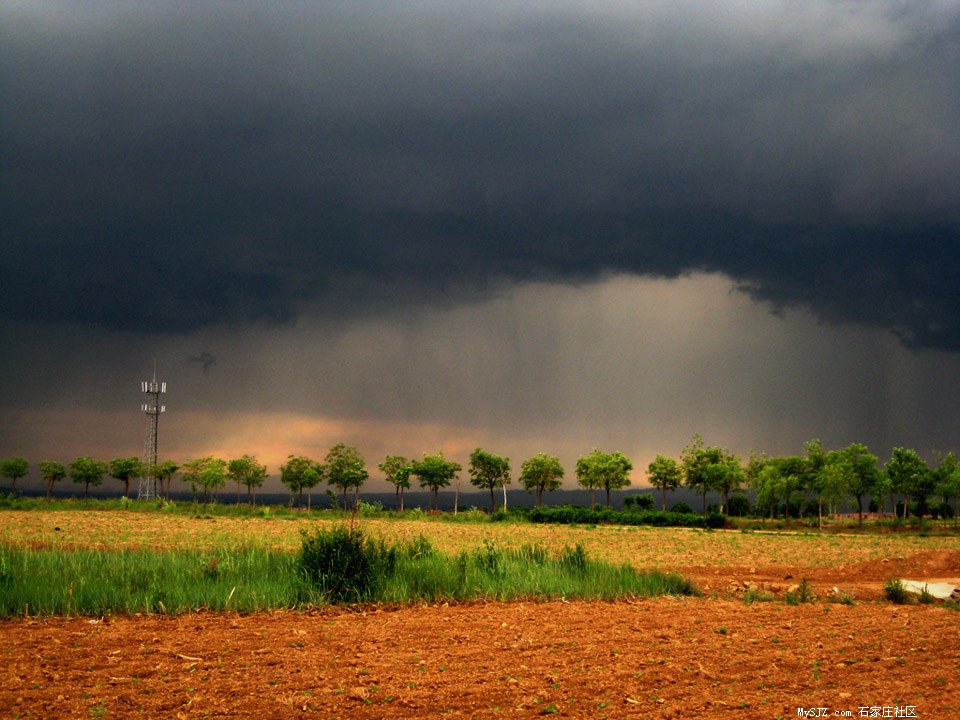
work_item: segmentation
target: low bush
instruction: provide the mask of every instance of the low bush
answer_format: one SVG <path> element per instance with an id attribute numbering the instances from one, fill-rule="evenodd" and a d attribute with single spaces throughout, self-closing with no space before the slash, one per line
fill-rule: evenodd
<path id="1" fill-rule="evenodd" d="M 527 514 L 527 521 L 537 523 L 574 524 L 590 525 L 605 524 L 634 525 L 647 525 L 661 527 L 723 527 L 727 521 L 724 515 L 705 516 L 694 513 L 679 513 L 672 511 L 619 511 L 608 509 L 593 510 L 587 507 L 567 506 L 538 507 L 530 509 Z"/>
<path id="2" fill-rule="evenodd" d="M 912 596 L 906 589 L 901 579 L 894 578 L 887 581 L 884 586 L 884 593 L 887 600 L 896 604 L 912 604 L 913 600 Z"/>
<path id="3" fill-rule="evenodd" d="M 298 558 L 300 571 L 307 582 L 319 591 L 326 600 L 334 603 L 367 601 L 377 596 L 383 584 L 392 572 L 396 563 L 397 547 L 387 547 L 382 539 L 378 542 L 364 536 L 361 530 L 335 524 L 330 528 L 320 528 L 312 534 L 302 532 L 301 550 Z"/>

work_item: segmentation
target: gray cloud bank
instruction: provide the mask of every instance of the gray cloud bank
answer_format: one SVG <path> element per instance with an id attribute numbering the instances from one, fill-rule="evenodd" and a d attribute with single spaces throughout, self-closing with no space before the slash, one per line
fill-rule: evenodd
<path id="1" fill-rule="evenodd" d="M 320 3 L 146 4 L 13 2 L 0 9 L 0 202 L 0 315 L 21 321 L 64 321 L 122 331 L 183 333 L 218 324 L 288 323 L 304 312 L 325 315 L 368 313 L 412 302 L 459 302 L 511 281 L 579 282 L 612 272 L 668 277 L 699 271 L 725 273 L 753 296 L 776 307 L 805 306 L 824 319 L 891 329 L 908 345 L 960 351 L 960 8 L 946 2 L 768 2 L 759 6 L 721 1 L 665 3 Z"/>

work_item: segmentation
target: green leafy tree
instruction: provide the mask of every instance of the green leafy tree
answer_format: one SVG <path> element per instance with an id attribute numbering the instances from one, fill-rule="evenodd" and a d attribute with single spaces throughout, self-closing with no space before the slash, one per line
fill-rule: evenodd
<path id="1" fill-rule="evenodd" d="M 109 463 L 108 470 L 110 476 L 124 483 L 124 497 L 129 497 L 129 488 L 131 479 L 135 477 L 139 477 L 145 470 L 143 463 L 136 457 L 125 457 L 112 459 Z"/>
<path id="2" fill-rule="evenodd" d="M 862 525 L 863 508 L 862 503 L 864 497 L 875 492 L 880 475 L 877 457 L 869 452 L 868 448 L 862 444 L 854 443 L 838 452 L 834 462 L 839 463 L 841 472 L 845 475 L 847 491 L 856 501 L 858 513 L 858 523 Z"/>
<path id="3" fill-rule="evenodd" d="M 777 483 L 777 487 L 784 503 L 785 517 L 788 523 L 791 516 L 791 507 L 797 507 L 802 511 L 803 497 L 805 493 L 804 486 L 804 481 L 807 475 L 807 465 L 806 458 L 799 456 L 787 456 L 772 460 L 771 463 L 776 466 L 779 479 Z"/>
<path id="4" fill-rule="evenodd" d="M 313 460 L 304 456 L 297 456 L 290 454 L 287 463 L 280 466 L 280 478 L 282 483 L 287 486 L 291 494 L 290 504 L 292 505 L 294 496 L 298 497 L 297 507 L 302 507 L 302 498 L 304 489 L 315 487 L 323 477 L 324 469 L 320 464 Z"/>
<path id="5" fill-rule="evenodd" d="M 927 495 L 933 490 L 932 476 L 926 463 L 914 450 L 897 447 L 893 449 L 891 458 L 885 465 L 884 470 L 890 482 L 890 488 L 903 497 L 903 516 L 906 520 L 910 499 L 914 496 L 918 501 L 919 506 L 918 514 L 922 517 L 924 513 Z"/>
<path id="6" fill-rule="evenodd" d="M 195 500 L 202 490 L 204 504 L 209 502 L 213 492 L 225 486 L 227 481 L 227 460 L 211 456 L 206 456 L 186 462 L 181 469 L 181 479 L 190 484 Z"/>
<path id="7" fill-rule="evenodd" d="M 722 447 L 706 447 L 700 434 L 695 434 L 690 444 L 681 451 L 682 469 L 685 484 L 702 495 L 702 512 L 706 515 L 706 494 L 712 490 L 719 492 L 722 496 L 726 507 L 730 493 L 736 490 L 742 482 L 744 476 L 737 457 Z"/>
<path id="8" fill-rule="evenodd" d="M 610 507 L 610 491 L 630 486 L 629 474 L 632 469 L 632 462 L 620 452 L 606 453 L 595 448 L 588 455 L 580 457 L 577 462 L 576 471 L 579 483 L 590 490 L 591 507 L 594 503 L 594 489 L 604 489 L 606 494 L 606 507 Z"/>
<path id="9" fill-rule="evenodd" d="M 253 504 L 253 489 L 262 486 L 267 476 L 267 467 L 259 463 L 254 455 L 245 454 L 241 457 L 233 459 L 228 462 L 227 470 L 229 478 L 237 483 L 237 501 L 240 502 L 240 490 L 242 484 L 247 487 L 247 504 Z"/>
<path id="10" fill-rule="evenodd" d="M 723 500 L 723 511 L 728 512 L 730 494 L 740 489 L 744 480 L 744 473 L 738 457 L 722 449 L 717 457 L 717 461 L 708 467 L 708 486 L 719 493 Z"/>
<path id="11" fill-rule="evenodd" d="M 46 460 L 40 462 L 39 469 L 41 477 L 47 484 L 47 499 L 49 503 L 52 498 L 52 491 L 54 483 L 62 481 L 66 477 L 67 473 L 66 467 L 61 463 L 56 461 Z"/>
<path id="12" fill-rule="evenodd" d="M 819 523 L 822 527 L 822 505 L 825 501 L 829 508 L 835 508 L 851 494 L 852 473 L 849 467 L 841 461 L 841 457 L 839 451 L 833 451 L 826 454 L 826 461 L 818 473 L 816 481 L 816 491 L 818 495 L 819 515 Z"/>
<path id="13" fill-rule="evenodd" d="M 12 481 L 10 486 L 15 489 L 16 482 L 18 479 L 27 475 L 29 471 L 29 464 L 28 460 L 22 457 L 13 457 L 0 460 L 0 476 Z"/>
<path id="14" fill-rule="evenodd" d="M 422 459 L 413 464 L 412 474 L 417 476 L 420 486 L 431 490 L 431 509 L 436 509 L 438 505 L 438 493 L 440 488 L 449 486 L 451 482 L 462 469 L 461 465 L 453 461 L 446 460 L 441 450 L 432 455 L 424 454 Z"/>
<path id="15" fill-rule="evenodd" d="M 783 481 L 779 464 L 770 459 L 760 469 L 755 478 L 753 488 L 757 496 L 758 505 L 769 510 L 769 518 L 773 518 L 778 505 L 778 500 L 783 490 Z"/>
<path id="16" fill-rule="evenodd" d="M 471 484 L 482 490 L 490 490 L 491 512 L 496 510 L 494 490 L 499 487 L 505 488 L 511 480 L 510 475 L 511 471 L 509 459 L 477 448 L 470 456 L 470 464 L 468 470 L 470 477 Z"/>
<path id="17" fill-rule="evenodd" d="M 681 485 L 683 474 L 680 466 L 676 460 L 658 454 L 654 460 L 650 462 L 647 468 L 648 480 L 653 487 L 660 489 L 662 500 L 662 510 L 666 511 L 666 494 L 668 490 L 675 490 Z"/>
<path id="18" fill-rule="evenodd" d="M 806 455 L 804 464 L 803 481 L 803 487 L 816 495 L 818 508 L 818 527 L 822 527 L 822 512 L 823 496 L 822 471 L 826 461 L 826 452 L 823 447 L 822 442 L 818 439 L 812 439 L 805 444 Z"/>
<path id="19" fill-rule="evenodd" d="M 944 498 L 953 500 L 953 513 L 954 527 L 958 527 L 958 498 L 960 498 L 960 464 L 952 451 L 942 458 L 934 473 L 937 494 Z"/>
<path id="20" fill-rule="evenodd" d="M 519 480 L 526 490 L 535 492 L 535 504 L 540 507 L 542 500 L 543 492 L 555 491 L 559 489 L 564 475 L 564 471 L 558 458 L 554 456 L 549 456 L 544 453 L 539 453 L 523 461 L 520 473 Z"/>
<path id="21" fill-rule="evenodd" d="M 709 474 L 707 470 L 709 459 L 702 437 L 695 433 L 690 444 L 682 449 L 681 456 L 684 484 L 703 496 L 703 513 L 706 514 L 706 495 L 709 490 Z"/>
<path id="22" fill-rule="evenodd" d="M 346 510 L 346 493 L 352 488 L 354 492 L 354 508 L 358 507 L 360 488 L 369 477 L 364 459 L 357 448 L 339 442 L 330 450 L 325 459 L 326 478 L 328 484 L 340 490 L 343 504 L 343 509 Z"/>
<path id="23" fill-rule="evenodd" d="M 107 471 L 108 467 L 107 462 L 96 460 L 88 456 L 80 456 L 70 463 L 70 477 L 75 484 L 84 484 L 84 499 L 88 499 L 88 492 L 91 485 L 95 487 L 101 485 L 103 476 Z"/>
<path id="24" fill-rule="evenodd" d="M 396 455 L 388 455 L 378 467 L 384 474 L 386 480 L 395 486 L 396 490 L 396 499 L 395 506 L 398 511 L 403 511 L 403 492 L 411 487 L 410 477 L 413 467 L 413 461 L 404 456 Z"/>
<path id="25" fill-rule="evenodd" d="M 776 486 L 778 479 L 778 474 L 775 467 L 772 471 L 766 470 L 771 461 L 764 453 L 758 454 L 752 452 L 745 470 L 746 485 L 754 492 L 756 501 L 755 510 L 759 516 L 768 515 L 772 520 L 776 506 L 779 490 Z"/>
<path id="26" fill-rule="evenodd" d="M 180 465 L 172 460 L 167 460 L 155 466 L 154 471 L 154 476 L 160 485 L 165 498 L 169 501 L 170 493 L 170 486 L 172 479 L 176 476 L 180 469 Z"/>

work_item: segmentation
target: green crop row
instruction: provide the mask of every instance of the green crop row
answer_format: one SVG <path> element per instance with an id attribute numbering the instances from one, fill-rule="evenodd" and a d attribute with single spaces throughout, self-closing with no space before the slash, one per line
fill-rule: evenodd
<path id="1" fill-rule="evenodd" d="M 303 536 L 300 552 L 292 553 L 257 547 L 230 546 L 211 551 L 170 551 L 0 547 L 0 615 L 99 615 L 115 613 L 178 613 L 202 610 L 251 612 L 274 608 L 301 608 L 342 602 L 408 603 L 487 598 L 500 600 L 566 598 L 610 599 L 668 594 L 697 594 L 690 581 L 676 574 L 636 571 L 628 565 L 615 565 L 589 558 L 581 545 L 552 554 L 539 545 L 503 549 L 488 540 L 479 548 L 454 555 L 441 554 L 423 537 L 390 545 L 364 537 L 360 530 L 336 526 Z"/>

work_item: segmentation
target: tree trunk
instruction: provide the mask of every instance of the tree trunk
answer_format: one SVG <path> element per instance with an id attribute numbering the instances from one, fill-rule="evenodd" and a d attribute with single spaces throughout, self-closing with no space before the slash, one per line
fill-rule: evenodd
<path id="1" fill-rule="evenodd" d="M 128 477 L 126 480 L 125 478 L 125 484 L 124 497 L 129 497 L 129 487 L 130 481 Z"/>
<path id="2" fill-rule="evenodd" d="M 400 491 L 401 489 L 398 483 L 396 487 L 395 498 L 395 509 L 398 511 L 402 511 L 400 500 Z"/>
<path id="3" fill-rule="evenodd" d="M 494 488 L 492 484 L 489 488 L 491 509 L 491 514 L 496 511 L 494 492 Z"/>
<path id="4" fill-rule="evenodd" d="M 666 512 L 666 487 L 665 485 L 661 487 L 662 495 L 662 511 Z"/>
<path id="5" fill-rule="evenodd" d="M 858 526 L 862 526 L 863 517 L 862 508 L 862 500 L 861 496 L 857 496 L 856 501 L 857 499 L 858 515 Z"/>
<path id="6" fill-rule="evenodd" d="M 504 511 L 508 510 L 507 505 L 507 496 L 506 483 L 502 483 L 503 497 L 503 504 L 502 506 Z"/>
<path id="7" fill-rule="evenodd" d="M 609 509 L 610 507 L 610 487 L 608 486 L 607 485 L 605 489 L 606 493 L 606 508 Z"/>
<path id="8" fill-rule="evenodd" d="M 818 498 L 818 529 L 822 529 L 822 498 Z"/>
<path id="9" fill-rule="evenodd" d="M 595 504 L 595 494 L 594 496 L 595 489 L 592 487 L 590 487 L 590 506 L 591 510 L 592 510 Z"/>
<path id="10" fill-rule="evenodd" d="M 359 498 L 360 484 L 355 485 L 354 509 L 356 512 L 359 508 Z"/>
<path id="11" fill-rule="evenodd" d="M 404 510 L 404 492 L 402 486 L 400 489 L 400 511 L 403 512 Z"/>
<path id="12" fill-rule="evenodd" d="M 541 504 L 542 490 L 542 486 L 537 485 L 536 488 L 536 498 L 535 503 L 538 508 Z"/>
<path id="13" fill-rule="evenodd" d="M 47 499 L 48 503 L 52 502 L 52 493 L 53 481 L 51 480 L 52 481 L 48 481 L 47 492 Z"/>

